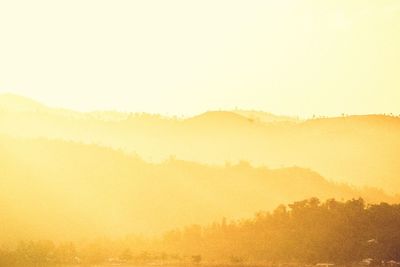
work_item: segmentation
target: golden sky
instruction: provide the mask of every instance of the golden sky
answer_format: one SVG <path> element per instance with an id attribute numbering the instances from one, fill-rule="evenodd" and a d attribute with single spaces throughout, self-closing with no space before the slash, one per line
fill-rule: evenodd
<path id="1" fill-rule="evenodd" d="M 62 0 L 12 1 L 0 0 L 0 92 L 11 92 L 31 97 L 50 105 L 84 110 L 111 109 L 182 115 L 189 115 L 212 109 L 227 109 L 236 107 L 269 111 L 276 113 L 302 116 L 371 113 L 400 113 L 400 0 L 341 0 L 217 1 L 202 1 Z"/>

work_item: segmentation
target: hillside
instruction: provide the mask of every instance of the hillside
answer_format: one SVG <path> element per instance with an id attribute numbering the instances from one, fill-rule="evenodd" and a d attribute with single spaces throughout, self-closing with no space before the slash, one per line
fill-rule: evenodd
<path id="1" fill-rule="evenodd" d="M 236 109 L 231 112 L 233 112 L 248 118 L 252 120 L 266 123 L 277 122 L 295 122 L 293 123 L 301 122 L 302 120 L 298 118 L 287 116 L 280 115 L 276 115 L 271 113 L 261 111 L 249 110 Z"/>
<path id="2" fill-rule="evenodd" d="M 146 114 L 133 114 L 113 112 L 99 112 L 83 113 L 44 107 L 37 109 L 12 109 L 12 104 L 24 105 L 24 101 L 18 101 L 19 97 L 15 95 L 12 101 L 2 95 L 0 99 L 0 133 L 21 137 L 58 139 L 97 144 L 123 150 L 129 153 L 134 153 L 151 162 L 161 162 L 173 155 L 180 159 L 211 164 L 223 165 L 227 162 L 249 161 L 256 165 L 265 165 L 272 168 L 298 166 L 313 169 L 328 178 L 340 182 L 346 181 L 353 184 L 379 187 L 391 192 L 400 192 L 400 159 L 397 154 L 400 149 L 400 118 L 391 116 L 375 115 L 348 116 L 332 118 L 323 118 L 301 121 L 279 119 L 267 122 L 262 119 L 254 119 L 254 113 L 227 111 L 208 112 L 188 119 L 176 119 Z"/>
<path id="3" fill-rule="evenodd" d="M 175 227 L 197 223 L 201 224 L 210 222 L 222 217 L 235 218 L 247 217 L 259 210 L 264 210 L 272 208 L 279 204 L 309 197 L 347 199 L 360 196 L 371 202 L 387 201 L 391 202 L 399 200 L 374 189 L 359 190 L 343 185 L 331 183 L 313 171 L 296 167 L 278 169 L 256 168 L 245 162 L 225 167 L 210 166 L 172 159 L 159 164 L 148 163 L 136 157 L 127 155 L 119 151 L 97 146 L 61 141 L 18 139 L 0 136 L 0 201 L 1 205 L 0 218 L 1 223 L 0 240 L 36 239 L 61 239 L 65 240 L 94 237 L 99 235 L 120 236 L 131 233 L 158 233 Z"/>

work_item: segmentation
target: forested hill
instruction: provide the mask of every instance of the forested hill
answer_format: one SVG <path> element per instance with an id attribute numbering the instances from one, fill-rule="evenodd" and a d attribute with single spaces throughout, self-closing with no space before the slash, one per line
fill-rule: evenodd
<path id="1" fill-rule="evenodd" d="M 330 199 L 321 203 L 316 197 L 301 201 L 296 201 L 288 205 L 280 205 L 271 212 L 259 212 L 253 218 L 230 221 L 225 219 L 206 225 L 191 225 L 167 232 L 155 238 L 146 238 L 135 236 L 125 236 L 121 238 L 103 238 L 91 239 L 84 242 L 59 242 L 38 240 L 21 242 L 17 245 L 6 248 L 0 247 L 0 266 L 69 266 L 74 263 L 82 263 L 77 266 L 108 266 L 112 265 L 135 266 L 184 266 L 202 263 L 202 266 L 258 266 L 275 267 L 283 265 L 297 267 L 314 265 L 320 262 L 332 263 L 339 266 L 396 266 L 400 260 L 400 205 L 383 203 L 371 205 L 360 199 L 341 201 Z"/>
<path id="2" fill-rule="evenodd" d="M 272 212 L 266 212 L 258 213 L 254 218 L 235 222 L 228 222 L 224 221 L 204 227 L 197 225 L 180 230 L 172 231 L 165 235 L 163 244 L 164 250 L 170 253 L 195 254 L 203 255 L 206 259 L 222 259 L 229 260 L 233 263 L 243 263 L 251 261 L 267 263 L 286 263 L 309 264 L 315 264 L 319 262 L 328 262 L 340 265 L 345 264 L 374 265 L 383 261 L 400 261 L 400 204 L 391 205 L 384 203 L 369 206 L 363 199 L 355 199 L 347 201 L 338 201 L 331 199 L 321 203 L 318 199 L 312 198 L 306 200 L 294 202 L 286 206 L 282 204 Z M 362 259 L 371 259 L 362 264 Z"/>
<path id="3" fill-rule="evenodd" d="M 84 113 L 61 109 L 50 108 L 32 100 L 13 95 L 0 95 L 0 133 L 23 137 L 33 138 L 40 137 L 54 139 L 72 140 L 87 143 L 94 143 L 138 154 L 147 161 L 161 162 L 173 155 L 180 159 L 211 164 L 223 165 L 226 161 L 235 162 L 246 160 L 257 165 L 265 165 L 274 168 L 296 166 L 312 169 L 331 180 L 342 181 L 361 186 L 367 185 L 382 188 L 393 193 L 400 192 L 400 158 L 397 153 L 400 149 L 400 118 L 394 116 L 376 115 L 348 116 L 302 120 L 260 112 L 239 110 L 227 111 L 211 111 L 191 118 L 179 119 L 146 114 L 135 114 L 115 112 L 94 112 Z"/>
<path id="4" fill-rule="evenodd" d="M 0 136 L 0 202 L 2 206 L 0 213 L 0 240 L 37 239 L 75 239 L 100 235 L 112 236 L 121 236 L 131 233 L 158 233 L 175 227 L 197 223 L 208 223 L 224 216 L 232 219 L 246 217 L 259 210 L 270 209 L 279 204 L 310 197 L 348 199 L 355 197 L 363 197 L 369 202 L 393 202 L 399 200 L 375 189 L 358 189 L 328 181 L 314 171 L 297 167 L 270 169 L 263 167 L 256 168 L 245 162 L 223 166 L 212 166 L 179 160 L 172 158 L 160 164 L 148 163 L 137 157 L 128 155 L 120 151 L 94 145 L 88 145 L 72 142 L 42 139 L 22 139 Z"/>

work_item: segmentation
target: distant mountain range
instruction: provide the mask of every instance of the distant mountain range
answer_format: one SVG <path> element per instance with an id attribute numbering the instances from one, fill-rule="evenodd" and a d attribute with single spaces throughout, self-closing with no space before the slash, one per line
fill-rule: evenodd
<path id="1" fill-rule="evenodd" d="M 147 114 L 135 114 L 103 111 L 84 113 L 47 107 L 35 101 L 22 97 L 8 94 L 0 96 L 0 133 L 16 137 L 60 139 L 104 146 L 122 150 L 130 154 L 135 153 L 147 161 L 161 162 L 172 156 L 178 159 L 209 164 L 223 165 L 227 162 L 235 163 L 241 160 L 246 160 L 258 166 L 263 165 L 273 168 L 298 166 L 313 169 L 330 180 L 349 183 L 361 186 L 367 185 L 382 188 L 391 193 L 400 192 L 400 118 L 392 116 L 378 115 L 364 115 L 302 120 L 290 117 L 278 116 L 263 112 L 239 110 L 227 111 L 211 111 L 191 118 L 177 119 Z"/>
<path id="2" fill-rule="evenodd" d="M 371 188 L 357 189 L 346 185 L 329 182 L 314 171 L 297 167 L 274 169 L 252 167 L 248 162 L 222 166 L 211 166 L 173 159 L 157 164 L 148 163 L 138 158 L 109 148 L 57 140 L 37 139 L 25 139 L 0 136 L 0 222 L 0 242 L 8 241 L 38 239 L 65 240 L 77 240 L 102 236 L 116 237 L 128 234 L 154 234 L 185 225 L 210 223 L 225 216 L 229 219 L 245 218 L 260 210 L 270 210 L 282 203 L 287 203 L 313 196 L 323 199 L 329 198 L 346 199 L 362 197 L 369 202 L 385 201 L 390 203 L 400 201 L 399 197 L 392 197 L 379 190 Z"/>

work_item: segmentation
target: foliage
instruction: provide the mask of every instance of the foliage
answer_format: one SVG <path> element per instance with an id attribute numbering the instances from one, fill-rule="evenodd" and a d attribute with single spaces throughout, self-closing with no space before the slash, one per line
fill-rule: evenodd
<path id="1" fill-rule="evenodd" d="M 343 202 L 331 199 L 321 203 L 316 197 L 306 200 L 295 202 L 286 206 L 282 205 L 271 212 L 260 212 L 250 219 L 227 222 L 226 218 L 219 222 L 206 226 L 194 225 L 165 233 L 162 239 L 153 239 L 139 242 L 134 238 L 127 238 L 117 241 L 102 239 L 83 244 L 62 243 L 56 244 L 50 241 L 20 242 L 14 249 L 0 249 L 0 266 L 36 266 L 58 264 L 98 264 L 108 262 L 124 263 L 129 262 L 141 264 L 158 262 L 180 263 L 185 262 L 189 263 L 212 262 L 218 261 L 234 264 L 243 264 L 247 262 L 314 264 L 318 262 L 333 262 L 339 264 L 357 263 L 364 259 L 371 258 L 376 262 L 393 260 L 400 261 L 400 204 L 390 205 L 386 203 L 367 205 L 363 199 L 355 199 Z"/>
<path id="2" fill-rule="evenodd" d="M 357 199 L 341 202 L 331 199 L 321 203 L 316 197 L 311 199 L 295 202 L 287 206 L 280 206 L 272 212 L 261 212 L 251 219 L 228 223 L 224 220 L 207 227 L 192 226 L 180 231 L 171 232 L 165 235 L 164 242 L 165 247 L 173 250 L 191 254 L 197 253 L 213 259 L 229 258 L 235 261 L 245 259 L 255 261 L 300 262 L 305 263 L 328 262 L 345 263 L 358 262 L 365 258 L 373 258 L 379 260 L 400 260 L 400 205 L 391 205 L 384 203 L 377 205 L 366 205 L 363 199 Z"/>

